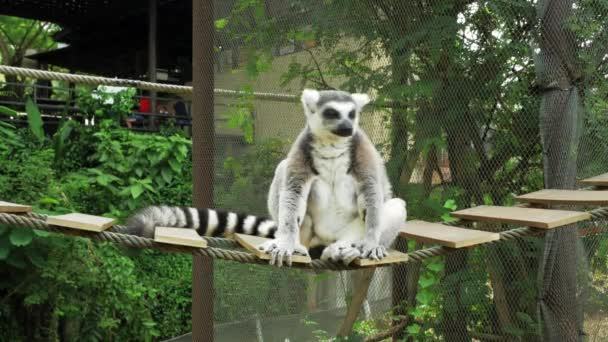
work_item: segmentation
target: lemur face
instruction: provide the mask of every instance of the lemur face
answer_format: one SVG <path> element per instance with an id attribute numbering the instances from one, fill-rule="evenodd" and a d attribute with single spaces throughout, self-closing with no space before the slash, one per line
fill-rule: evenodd
<path id="1" fill-rule="evenodd" d="M 362 109 L 370 100 L 367 94 L 352 94 L 340 91 L 321 91 L 305 89 L 302 94 L 302 101 L 308 124 L 311 130 L 314 135 L 323 138 L 333 138 L 335 139 L 351 137 L 358 129 L 360 113 Z"/>

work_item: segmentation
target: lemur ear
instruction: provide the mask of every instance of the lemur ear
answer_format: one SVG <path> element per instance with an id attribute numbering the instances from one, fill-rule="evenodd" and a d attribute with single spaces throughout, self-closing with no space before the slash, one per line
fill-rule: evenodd
<path id="1" fill-rule="evenodd" d="M 311 111 L 315 111 L 317 108 L 317 104 L 319 100 L 320 96 L 319 92 L 317 90 L 309 89 L 304 89 L 302 93 L 301 100 L 306 110 L 306 108 Z"/>
<path id="2" fill-rule="evenodd" d="M 351 96 L 357 106 L 358 109 L 360 110 L 371 101 L 368 95 L 364 93 L 353 93 L 355 94 L 351 94 Z"/>

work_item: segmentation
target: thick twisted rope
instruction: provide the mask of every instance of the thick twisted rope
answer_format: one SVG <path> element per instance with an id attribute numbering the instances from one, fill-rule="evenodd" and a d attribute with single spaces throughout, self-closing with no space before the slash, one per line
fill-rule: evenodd
<path id="1" fill-rule="evenodd" d="M 0 65 L 0 74 L 46 80 L 60 80 L 80 84 L 132 87 L 145 90 L 185 95 L 192 95 L 194 89 L 190 86 L 183 86 L 149 82 L 137 80 L 93 76 L 56 72 L 34 69 Z M 297 103 L 300 99 L 299 95 L 261 92 L 256 92 L 250 93 L 236 90 L 220 89 L 215 88 L 213 93 L 218 96 L 229 97 L 253 96 L 256 100 L 265 100 L 281 102 Z M 390 100 L 386 100 L 381 103 L 371 103 L 370 105 L 387 108 L 400 108 L 404 106 Z"/>
<path id="2" fill-rule="evenodd" d="M 23 215 L 0 213 L 0 224 L 8 224 L 16 227 L 43 230 L 68 235 L 86 237 L 96 241 L 106 241 L 129 247 L 151 249 L 166 252 L 198 254 L 217 259 L 256 264 L 267 264 L 266 260 L 260 259 L 252 253 L 226 248 L 236 248 L 240 247 L 236 241 L 224 238 L 205 237 L 208 243 L 208 248 L 199 248 L 167 244 L 155 242 L 153 239 L 127 234 L 127 227 L 118 225 L 102 232 L 92 232 L 49 225 L 46 221 L 47 216 L 35 213 L 30 213 Z M 446 255 L 456 251 L 457 249 L 439 246 L 435 246 L 407 253 L 410 259 L 418 262 L 431 257 Z M 359 267 L 347 266 L 340 263 L 325 261 L 317 259 L 312 261 L 310 265 L 293 263 L 293 267 L 308 268 L 323 270 L 342 270 L 359 269 Z M 521 227 L 499 233 L 501 239 L 490 243 L 498 243 L 537 234 L 543 234 L 541 230 L 525 227 Z M 603 219 L 608 218 L 608 208 L 599 208 L 589 212 L 593 219 Z M 390 264 L 378 265 L 378 267 L 393 266 L 394 262 Z"/>
<path id="3" fill-rule="evenodd" d="M 0 74 L 28 77 L 36 79 L 55 80 L 60 80 L 79 84 L 117 86 L 132 87 L 145 90 L 165 92 L 179 94 L 192 94 L 192 87 L 175 85 L 154 83 L 136 80 L 81 75 L 47 71 L 25 68 L 0 65 Z"/>

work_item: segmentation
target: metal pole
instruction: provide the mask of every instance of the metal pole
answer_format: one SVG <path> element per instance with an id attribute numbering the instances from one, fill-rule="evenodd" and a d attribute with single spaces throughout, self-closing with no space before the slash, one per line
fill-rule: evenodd
<path id="1" fill-rule="evenodd" d="M 193 162 L 193 199 L 195 207 L 213 207 L 213 171 L 214 137 L 214 89 L 213 56 L 214 27 L 213 16 L 213 0 L 193 0 L 193 24 L 192 63 L 193 85 L 192 108 L 192 132 L 193 146 L 192 150 Z M 193 260 L 192 315 L 192 341 L 213 341 L 213 300 L 214 296 L 213 279 L 213 261 L 209 257 L 195 256 Z"/>
<path id="2" fill-rule="evenodd" d="M 157 0 L 149 0 L 148 9 L 149 14 L 148 29 L 148 81 L 154 83 L 157 81 Z M 150 109 L 152 113 L 156 113 L 156 92 L 151 91 L 149 94 L 150 98 Z M 150 127 L 154 127 L 154 117 L 150 116 Z"/>

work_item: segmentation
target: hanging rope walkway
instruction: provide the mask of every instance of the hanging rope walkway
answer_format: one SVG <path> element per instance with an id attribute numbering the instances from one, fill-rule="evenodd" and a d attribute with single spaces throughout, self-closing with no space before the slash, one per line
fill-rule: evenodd
<path id="1" fill-rule="evenodd" d="M 6 224 L 21 228 L 32 228 L 56 233 L 86 237 L 96 241 L 103 241 L 112 242 L 122 246 L 144 249 L 152 249 L 162 251 L 202 255 L 217 259 L 228 260 L 244 263 L 261 264 L 267 264 L 267 261 L 259 258 L 253 254 L 242 250 L 236 241 L 224 238 L 204 237 L 209 247 L 203 248 L 187 247 L 156 242 L 152 239 L 127 234 L 125 226 L 115 226 L 105 231 L 99 232 L 93 232 L 67 228 L 51 225 L 46 222 L 47 216 L 35 213 L 30 213 L 23 215 L 0 213 L 0 224 Z M 143 81 L 72 74 L 0 65 L 0 74 L 50 80 L 60 80 L 80 84 L 134 87 L 145 90 L 187 95 L 192 95 L 193 91 L 192 87 L 147 82 Z M 420 261 L 431 257 L 449 254 L 458 249 L 436 246 L 407 253 L 409 258 L 416 261 Z M 499 233 L 501 239 L 489 243 L 497 243 L 521 238 L 527 236 L 544 234 L 542 230 L 526 227 L 521 227 Z M 361 267 L 344 266 L 340 263 L 318 260 L 313 260 L 311 264 L 302 264 L 294 263 L 293 267 L 336 270 L 357 269 Z M 298 102 L 298 97 L 293 95 L 254 92 L 253 96 L 258 99 L 289 102 Z M 234 97 L 251 94 L 233 90 L 215 89 L 215 94 Z M 608 218 L 608 208 L 599 208 L 590 212 L 593 219 L 603 219 Z M 391 266 L 392 263 L 376 265 L 380 267 Z M 396 105 L 389 103 L 382 106 L 389 107 Z M 458 221 L 448 224 L 455 226 Z"/>
<path id="2" fill-rule="evenodd" d="M 92 232 L 67 228 L 51 225 L 46 222 L 46 215 L 31 213 L 23 215 L 0 213 L 0 224 L 6 224 L 20 228 L 30 228 L 68 235 L 85 237 L 96 241 L 111 242 L 122 246 L 143 249 L 149 249 L 175 253 L 198 254 L 216 259 L 227 260 L 243 263 L 262 264 L 268 264 L 267 260 L 263 260 L 251 253 L 237 249 L 241 246 L 232 239 L 212 237 L 205 237 L 209 247 L 203 248 L 198 248 L 159 243 L 151 239 L 125 233 L 126 227 L 118 225 L 102 232 Z M 445 255 L 456 251 L 456 249 L 439 246 L 427 248 L 407 253 L 410 259 L 418 261 L 437 256 Z M 501 239 L 490 243 L 500 243 L 521 238 L 527 236 L 543 234 L 541 230 L 525 227 L 520 227 L 499 233 Z M 294 263 L 293 267 L 334 270 L 360 269 L 360 267 L 346 266 L 340 263 L 318 260 L 313 260 L 311 264 L 302 264 Z M 595 220 L 608 218 L 608 208 L 599 208 L 589 212 Z M 378 267 L 392 266 L 396 263 L 378 265 Z"/>

